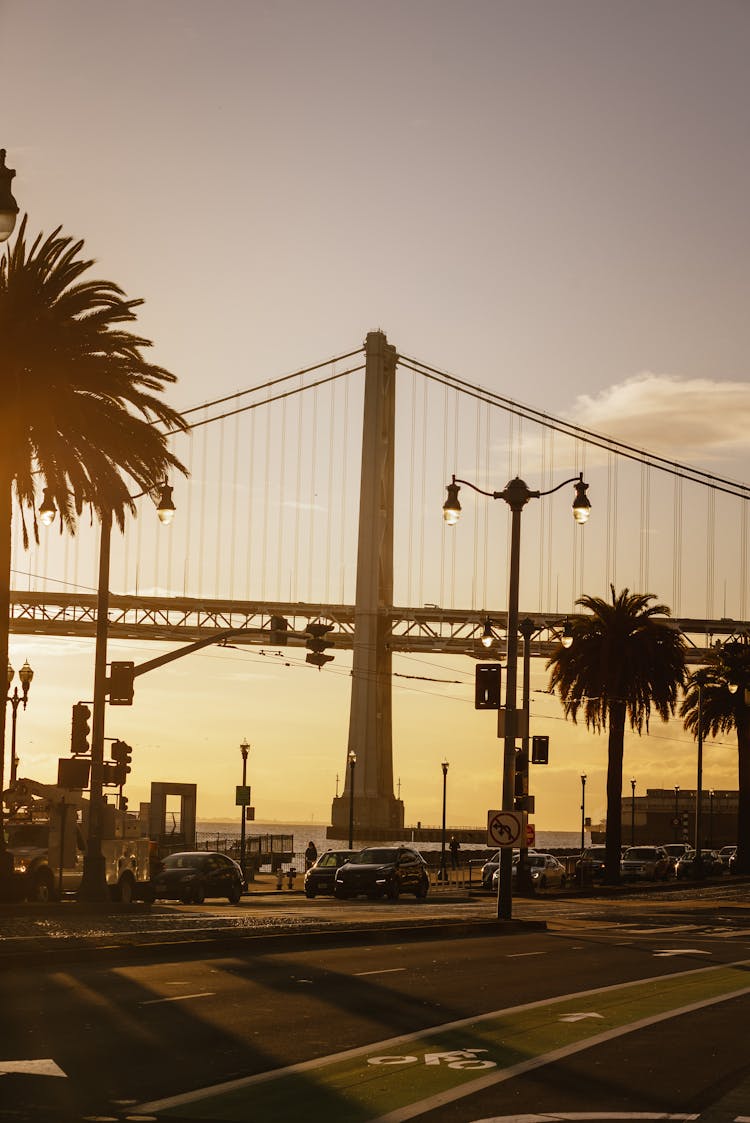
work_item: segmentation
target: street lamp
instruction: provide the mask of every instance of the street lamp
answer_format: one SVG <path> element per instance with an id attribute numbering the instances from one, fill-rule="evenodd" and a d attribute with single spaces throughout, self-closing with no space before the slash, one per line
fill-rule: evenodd
<path id="1" fill-rule="evenodd" d="M 11 191 L 11 182 L 15 175 L 15 171 L 6 166 L 6 149 L 0 149 L 0 243 L 6 241 L 12 233 L 14 229 L 19 209 Z"/>
<path id="2" fill-rule="evenodd" d="M 441 763 L 443 778 L 442 819 L 441 854 L 441 871 L 440 878 L 442 883 L 445 884 L 446 878 L 446 805 L 447 777 L 449 766 L 447 759 L 444 759 Z"/>
<path id="3" fill-rule="evenodd" d="M 349 822 L 349 849 L 353 850 L 354 820 L 354 781 L 356 761 L 357 759 L 355 750 L 351 748 L 348 754 L 350 791 Z"/>
<path id="4" fill-rule="evenodd" d="M 709 848 L 713 850 L 713 824 L 714 798 L 715 794 L 713 789 L 709 789 Z"/>
<path id="5" fill-rule="evenodd" d="M 102 512 L 101 523 L 98 577 L 93 701 L 91 727 L 91 764 L 88 838 L 83 863 L 82 879 L 77 899 L 93 901 L 107 899 L 107 889 L 105 859 L 102 851 L 104 795 L 103 791 L 105 710 L 107 690 L 107 648 L 109 596 L 110 551 L 112 523 L 112 511 Z M 158 488 L 157 514 L 162 525 L 169 526 L 176 512 L 171 489 L 166 480 Z M 50 496 L 50 489 L 45 489 L 40 516 L 45 525 L 51 525 L 55 512 L 54 503 Z M 144 491 L 129 497 L 134 500 L 150 492 Z"/>
<path id="6" fill-rule="evenodd" d="M 12 709 L 12 727 L 10 773 L 10 787 L 16 782 L 17 774 L 18 758 L 16 754 L 16 727 L 18 706 L 22 703 L 25 711 L 27 703 L 29 691 L 34 672 L 26 660 L 18 673 L 22 688 L 22 692 L 20 696 L 16 685 L 12 695 L 8 695 L 6 702 L 10 702 Z M 9 662 L 8 667 L 8 685 L 9 689 L 15 673 Z M 2 776 L 0 772 L 0 789 L 1 791 Z"/>
<path id="7" fill-rule="evenodd" d="M 631 791 L 631 846 L 635 846 L 635 799 L 636 781 L 635 777 L 630 779 Z"/>
<path id="8" fill-rule="evenodd" d="M 675 841 L 678 841 L 679 837 L 679 828 L 680 824 L 679 815 L 679 798 L 680 786 L 675 784 L 674 789 L 675 798 L 674 809 L 674 821 Z"/>
<path id="9" fill-rule="evenodd" d="M 242 813 L 240 851 L 240 863 L 242 872 L 243 888 L 247 891 L 246 858 L 246 805 L 243 801 L 241 808 Z M 243 799 L 244 801 L 247 781 L 247 764 L 249 749 L 250 747 L 245 738 L 241 744 L 240 749 L 242 757 L 242 777 Z"/>
<path id="10" fill-rule="evenodd" d="M 581 851 L 585 850 L 585 789 L 587 778 L 587 774 L 581 774 L 581 804 L 580 808 L 581 812 Z"/>
<path id="11" fill-rule="evenodd" d="M 493 630 L 491 617 L 487 616 L 484 623 L 482 636 L 481 640 L 482 644 L 485 648 L 491 648 L 495 638 Z"/>
<path id="12" fill-rule="evenodd" d="M 10 784 L 15 783 L 17 762 L 16 753 L 16 728 L 17 710 L 20 703 L 26 708 L 29 689 L 34 672 L 26 661 L 19 673 L 23 692 L 20 696 L 16 685 L 12 695 L 8 694 L 6 698 L 6 707 L 9 702 L 12 707 L 12 730 L 10 776 Z M 5 749 L 4 738 L 0 742 L 0 853 L 2 857 L 1 873 L 8 877 L 12 875 L 12 862 L 10 856 L 5 847 L 4 814 L 4 805 L 2 796 L 5 786 L 4 779 Z M 7 675 L 8 691 L 15 673 L 12 666 L 8 662 Z"/>
<path id="13" fill-rule="evenodd" d="M 460 517 L 461 506 L 457 495 L 461 485 L 467 486 L 478 493 L 492 499 L 504 499 L 512 512 L 507 632 L 507 666 L 503 761 L 502 810 L 512 812 L 514 808 L 514 793 L 518 638 L 518 608 L 520 577 L 520 545 L 521 513 L 529 500 L 552 494 L 568 484 L 574 484 L 575 493 L 572 509 L 575 520 L 582 524 L 588 519 L 591 504 L 586 495 L 587 487 L 581 472 L 577 477 L 573 477 L 546 491 L 531 490 L 523 480 L 517 477 L 508 482 L 504 490 L 499 492 L 483 490 L 470 482 L 452 477 L 451 483 L 447 485 L 447 497 L 443 506 L 443 515 L 447 525 L 455 525 Z M 497 915 L 499 919 L 512 919 L 512 849 L 502 846 L 500 854 Z"/>

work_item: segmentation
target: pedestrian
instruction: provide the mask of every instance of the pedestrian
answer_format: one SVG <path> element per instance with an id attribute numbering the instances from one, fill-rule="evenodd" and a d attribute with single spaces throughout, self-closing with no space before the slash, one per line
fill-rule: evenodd
<path id="1" fill-rule="evenodd" d="M 451 836 L 449 846 L 451 854 L 451 865 L 453 869 L 458 869 L 458 855 L 460 848 L 460 844 L 455 836 Z"/>
<path id="2" fill-rule="evenodd" d="M 317 859 L 317 849 L 313 841 L 310 840 L 305 852 L 305 868 L 307 869 L 311 868 Z"/>

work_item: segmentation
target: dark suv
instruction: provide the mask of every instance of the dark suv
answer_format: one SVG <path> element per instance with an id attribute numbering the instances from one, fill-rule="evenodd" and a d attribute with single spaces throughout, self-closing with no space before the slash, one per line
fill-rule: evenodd
<path id="1" fill-rule="evenodd" d="M 416 850 L 403 846 L 386 847 L 367 847 L 336 871 L 334 897 L 341 899 L 364 895 L 371 899 L 386 896 L 393 900 L 397 900 L 401 892 L 413 893 L 418 899 L 425 899 L 429 888 L 429 879 L 426 862 Z"/>

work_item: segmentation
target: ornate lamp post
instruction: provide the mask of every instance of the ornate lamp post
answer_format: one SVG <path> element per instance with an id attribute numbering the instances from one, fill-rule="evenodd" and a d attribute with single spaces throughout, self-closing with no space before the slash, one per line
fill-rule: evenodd
<path id="1" fill-rule="evenodd" d="M 449 766 L 447 759 L 444 759 L 441 764 L 443 779 L 442 810 L 441 860 L 440 871 L 441 882 L 445 885 L 446 877 L 446 807 L 447 777 Z"/>
<path id="2" fill-rule="evenodd" d="M 635 801 L 636 779 L 632 777 L 630 781 L 631 789 L 631 846 L 635 846 Z"/>
<path id="3" fill-rule="evenodd" d="M 25 711 L 27 704 L 29 691 L 34 673 L 28 662 L 27 660 L 19 671 L 19 677 L 22 687 L 22 692 L 20 696 L 16 685 L 12 694 L 7 696 L 7 702 L 11 704 L 12 710 L 12 726 L 10 772 L 10 777 L 9 781 L 11 786 L 16 782 L 17 774 L 18 758 L 16 754 L 16 728 L 18 707 L 22 703 Z M 15 673 L 9 662 L 8 667 L 8 685 L 9 689 Z"/>
<path id="4" fill-rule="evenodd" d="M 93 704 L 91 727 L 91 765 L 89 819 L 87 845 L 83 866 L 82 880 L 78 895 L 79 900 L 104 900 L 107 896 L 105 861 L 102 849 L 104 795 L 103 791 L 105 710 L 107 691 L 107 646 L 109 599 L 110 552 L 112 522 L 112 511 L 102 514 L 101 523 L 98 580 L 95 653 Z M 165 482 L 154 489 L 159 491 L 157 514 L 161 523 L 167 527 L 172 521 L 175 513 L 171 487 Z M 49 489 L 45 489 L 39 516 L 44 525 L 50 526 L 55 516 L 55 506 L 49 494 Z M 130 497 L 137 500 L 148 492 L 142 492 Z"/>
<path id="5" fill-rule="evenodd" d="M 242 813 L 240 851 L 240 864 L 242 872 L 243 884 L 244 889 L 247 890 L 246 859 L 246 806 L 243 802 L 241 809 Z M 247 763 L 250 746 L 245 738 L 241 744 L 240 749 L 242 757 L 242 786 L 245 790 L 247 783 Z"/>
<path id="6" fill-rule="evenodd" d="M 14 229 L 19 209 L 11 191 L 11 182 L 17 172 L 6 166 L 6 149 L 0 149 L 0 243 L 6 241 L 12 233 Z"/>
<path id="7" fill-rule="evenodd" d="M 354 782 L 356 762 L 357 759 L 355 750 L 351 748 L 348 754 L 350 794 L 349 815 L 349 849 L 353 850 L 354 822 Z"/>
<path id="8" fill-rule="evenodd" d="M 503 499 L 510 508 L 512 515 L 507 630 L 507 665 L 503 764 L 502 807 L 503 811 L 513 811 L 515 762 L 518 638 L 518 608 L 520 577 L 520 547 L 521 513 L 529 500 L 551 494 L 570 483 L 575 485 L 575 495 L 572 507 L 575 520 L 583 524 L 588 518 L 591 505 L 586 493 L 588 487 L 581 473 L 546 491 L 531 490 L 523 480 L 517 477 L 508 482 L 504 490 L 499 492 L 486 491 L 467 481 L 452 477 L 451 483 L 447 485 L 447 497 L 443 507 L 444 519 L 448 525 L 456 525 L 462 509 L 457 495 L 461 485 L 467 486 L 478 493 L 493 499 Z M 503 846 L 500 853 L 497 919 L 512 919 L 512 849 Z"/>

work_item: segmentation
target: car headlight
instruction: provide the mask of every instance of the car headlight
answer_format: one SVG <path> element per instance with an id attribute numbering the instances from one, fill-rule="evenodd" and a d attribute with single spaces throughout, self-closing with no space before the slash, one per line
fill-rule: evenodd
<path id="1" fill-rule="evenodd" d="M 24 873 L 26 872 L 28 863 L 26 858 L 14 856 L 13 863 L 13 872 Z"/>

